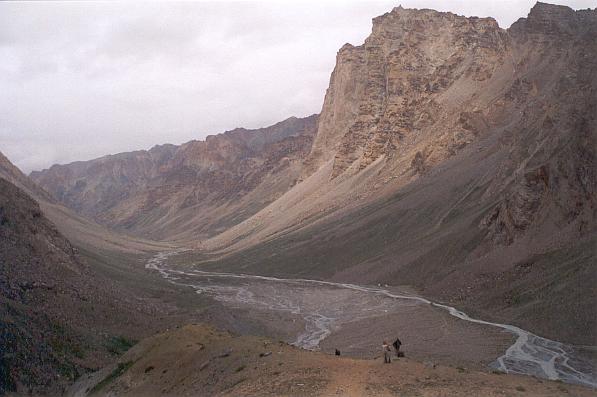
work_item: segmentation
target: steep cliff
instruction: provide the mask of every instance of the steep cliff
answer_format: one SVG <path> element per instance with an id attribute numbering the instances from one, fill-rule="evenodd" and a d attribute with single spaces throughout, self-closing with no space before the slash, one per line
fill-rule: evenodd
<path id="1" fill-rule="evenodd" d="M 483 127 L 485 123 L 473 95 L 488 84 L 506 60 L 509 38 L 492 18 L 467 18 L 448 13 L 442 13 L 431 10 L 412 10 L 399 7 L 391 12 L 373 19 L 373 31 L 361 46 L 346 45 L 340 49 L 322 110 L 318 132 L 308 162 L 307 174 L 329 160 L 333 160 L 332 179 L 351 168 L 353 172 L 363 169 L 382 156 L 389 158 L 402 155 L 404 150 L 434 136 L 433 147 L 422 150 L 414 161 L 419 171 L 439 161 L 475 137 L 476 127 Z M 463 124 L 469 122 L 469 128 L 463 128 Z"/>

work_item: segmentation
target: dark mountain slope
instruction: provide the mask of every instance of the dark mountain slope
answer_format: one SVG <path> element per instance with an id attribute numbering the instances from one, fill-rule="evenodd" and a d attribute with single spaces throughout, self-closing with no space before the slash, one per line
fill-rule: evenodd
<path id="1" fill-rule="evenodd" d="M 46 387 L 60 376 L 73 380 L 78 368 L 71 362 L 75 359 L 76 351 L 61 350 L 61 346 L 67 346 L 69 335 L 63 335 L 63 324 L 56 323 L 48 316 L 47 309 L 52 300 L 71 306 L 75 302 L 82 305 L 84 297 L 72 288 L 71 280 L 80 277 L 85 268 L 76 258 L 75 250 L 43 215 L 38 204 L 20 189 L 0 177 L 0 299 L 1 303 L 0 342 L 3 351 L 0 366 L 0 393 L 24 384 L 35 389 Z M 68 340 L 60 341 L 63 336 Z"/>
<path id="2" fill-rule="evenodd" d="M 0 177 L 10 182 L 23 190 L 30 195 L 50 202 L 55 202 L 51 195 L 40 187 L 24 174 L 14 165 L 10 161 L 4 154 L 0 152 Z"/>
<path id="3" fill-rule="evenodd" d="M 15 390 L 50 391 L 54 393 L 81 373 L 89 362 L 85 357 L 89 352 L 90 348 L 81 331 L 93 324 L 92 318 L 105 310 L 107 297 L 102 299 L 91 279 L 89 269 L 83 264 L 76 251 L 43 214 L 38 204 L 23 191 L 4 179 L 0 178 L 0 309 L 2 313 L 0 324 L 0 343 L 3 348 L 0 366 L 0 391 Z M 84 332 L 90 339 L 94 331 L 88 330 Z"/>
<path id="4" fill-rule="evenodd" d="M 105 365 L 137 339 L 176 323 L 189 320 L 206 303 L 181 290 L 173 295 L 173 288 L 158 278 L 147 274 L 138 260 L 145 250 L 165 249 L 164 245 L 136 240 L 110 233 L 99 226 L 76 217 L 66 209 L 44 200 L 46 194 L 2 156 L 3 161 L 0 176 L 0 394 L 10 392 L 57 395 L 79 375 Z M 61 223 L 61 229 L 75 237 L 76 249 L 48 217 L 47 212 Z M 39 195 L 34 198 L 24 190 L 7 180 L 6 176 Z M 183 314 L 185 305 L 193 305 L 192 314 Z"/>
<path id="5" fill-rule="evenodd" d="M 137 340 L 169 327 L 201 319 L 206 311 L 212 320 L 231 329 L 237 326 L 224 316 L 218 314 L 217 304 L 190 291 L 176 287 L 166 282 L 158 275 L 145 271 L 144 261 L 157 250 L 169 249 L 166 245 L 137 240 L 111 233 L 90 222 L 73 216 L 68 210 L 37 198 L 39 202 L 14 184 L 0 176 L 0 395 L 14 390 L 21 395 L 59 395 L 78 376 L 97 369 L 111 362 Z M 60 222 L 60 229 L 73 236 L 72 244 L 46 215 L 45 209 Z"/>

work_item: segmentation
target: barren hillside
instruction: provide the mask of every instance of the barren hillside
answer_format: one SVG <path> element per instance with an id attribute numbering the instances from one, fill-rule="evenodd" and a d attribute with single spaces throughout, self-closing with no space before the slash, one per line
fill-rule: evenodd
<path id="1" fill-rule="evenodd" d="M 134 306 L 126 292 L 116 290 L 114 283 L 99 274 L 97 269 L 91 268 L 75 249 L 46 217 L 37 203 L 22 190 L 0 177 L 0 318 L 0 343 L 2 350 L 0 361 L 0 394 L 11 391 L 57 394 L 66 385 L 83 373 L 109 361 L 110 357 L 105 346 L 113 335 L 130 334 L 129 326 L 122 326 L 128 319 L 132 325 L 144 314 L 131 312 Z"/>
<path id="2" fill-rule="evenodd" d="M 592 391 L 580 387 L 513 375 L 480 372 L 460 367 L 456 368 L 419 363 L 407 358 L 396 359 L 390 364 L 383 364 L 382 359 L 362 360 L 334 356 L 316 352 L 309 352 L 264 338 L 232 336 L 201 325 L 189 325 L 145 340 L 132 349 L 115 364 L 79 381 L 66 395 L 82 397 L 97 394 L 127 396 L 200 395 L 243 396 L 426 396 L 469 396 L 473 395 L 494 396 L 557 396 L 564 395 L 587 396 L 593 395 Z"/>

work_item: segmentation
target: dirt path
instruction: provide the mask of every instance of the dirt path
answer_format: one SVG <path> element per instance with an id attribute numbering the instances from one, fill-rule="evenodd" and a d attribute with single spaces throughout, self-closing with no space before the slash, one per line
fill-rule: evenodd
<path id="1" fill-rule="evenodd" d="M 325 390 L 322 391 L 322 395 L 356 397 L 367 395 L 367 388 L 368 379 L 370 376 L 371 368 L 362 368 L 363 364 L 352 360 L 350 361 L 338 361 L 338 365 L 334 366 L 330 375 L 329 383 Z"/>

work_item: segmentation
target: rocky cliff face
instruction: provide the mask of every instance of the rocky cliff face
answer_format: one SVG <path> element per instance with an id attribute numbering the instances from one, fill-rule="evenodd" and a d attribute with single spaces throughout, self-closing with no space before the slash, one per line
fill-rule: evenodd
<path id="1" fill-rule="evenodd" d="M 80 213 L 109 226 L 135 233 L 165 239 L 172 238 L 180 234 L 197 238 L 198 235 L 213 234 L 215 230 L 242 220 L 272 201 L 293 185 L 298 177 L 298 164 L 309 150 L 316 126 L 317 115 L 301 119 L 291 118 L 269 127 L 256 130 L 238 129 L 214 136 L 208 136 L 205 141 L 192 141 L 180 146 L 168 145 L 157 146 L 149 150 L 119 154 L 85 162 L 78 162 L 66 165 L 56 165 L 45 171 L 32 173 L 31 177 L 61 202 Z M 259 189 L 259 197 L 250 203 L 241 204 L 244 197 Z M 244 207 L 241 214 L 235 210 Z"/>
<path id="2" fill-rule="evenodd" d="M 426 163 L 439 161 L 471 140 L 486 123 L 480 110 L 470 106 L 472 94 L 484 86 L 505 61 L 509 45 L 509 37 L 492 18 L 467 18 L 448 13 L 442 13 L 431 10 L 409 10 L 399 7 L 390 12 L 374 19 L 372 32 L 363 45 L 355 46 L 347 44 L 340 49 L 322 110 L 318 132 L 309 159 L 307 173 L 329 160 L 334 162 L 332 179 L 349 169 L 356 173 L 382 156 L 389 158 L 400 155 L 404 148 L 426 139 L 431 131 L 435 132 L 434 146 L 418 152 L 413 159 L 415 169 L 422 172 Z"/>
<path id="3" fill-rule="evenodd" d="M 501 244 L 509 244 L 538 218 L 559 216 L 557 223 L 577 222 L 579 230 L 586 232 L 589 224 L 595 217 L 595 92 L 597 65 L 591 56 L 596 50 L 596 12 L 589 10 L 576 12 L 568 7 L 537 3 L 527 18 L 522 18 L 507 30 L 502 30 L 492 18 L 470 18 L 428 10 L 407 10 L 400 7 L 373 20 L 373 31 L 362 46 L 346 45 L 340 49 L 322 110 L 317 134 L 304 171 L 305 177 L 331 160 L 333 164 L 330 178 L 356 174 L 380 158 L 388 174 L 417 176 L 426 173 L 482 136 L 503 135 L 500 149 L 507 150 L 509 158 L 500 164 L 500 172 L 485 196 L 502 195 L 501 201 L 482 222 L 492 240 Z"/>
<path id="4" fill-rule="evenodd" d="M 507 111 L 504 121 L 509 123 L 500 145 L 507 150 L 508 158 L 502 162 L 496 178 L 485 195 L 500 195 L 500 201 L 482 221 L 481 226 L 488 230 L 488 237 L 495 243 L 508 245 L 532 228 L 535 234 L 555 235 L 567 229 L 576 239 L 597 232 L 597 163 L 595 149 L 597 145 L 597 62 L 590 54 L 597 52 L 597 11 L 574 11 L 566 7 L 538 3 L 532 10 L 528 18 L 517 21 L 508 31 L 513 43 L 513 57 L 516 61 L 516 73 L 496 107 Z"/>

